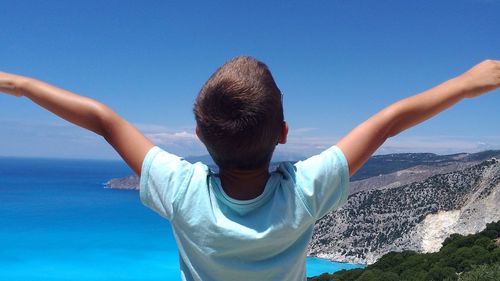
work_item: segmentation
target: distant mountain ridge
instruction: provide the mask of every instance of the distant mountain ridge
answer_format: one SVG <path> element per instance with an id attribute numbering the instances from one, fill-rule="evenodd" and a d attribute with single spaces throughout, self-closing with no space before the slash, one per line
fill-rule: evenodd
<path id="1" fill-rule="evenodd" d="M 500 150 L 488 150 L 483 152 L 473 153 L 461 153 L 446 155 L 439 155 L 431 153 L 404 153 L 380 155 L 372 156 L 355 175 L 351 177 L 351 181 L 356 181 L 387 174 L 421 165 L 434 166 L 438 167 L 455 163 L 474 162 L 487 160 L 488 159 L 500 155 Z"/>

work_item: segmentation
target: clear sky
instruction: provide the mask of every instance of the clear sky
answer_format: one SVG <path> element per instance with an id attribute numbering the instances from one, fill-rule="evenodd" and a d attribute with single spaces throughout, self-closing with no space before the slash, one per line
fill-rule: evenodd
<path id="1" fill-rule="evenodd" d="M 460 73 L 486 58 L 500 59 L 500 0 L 410 1 L 154 1 L 15 1 L 1 0 L 0 5 L 0 70 L 31 76 L 104 102 L 136 126 L 160 146 L 183 156 L 206 154 L 204 149 L 194 135 L 193 101 L 202 85 L 215 69 L 235 55 L 251 55 L 267 63 L 284 95 L 285 115 L 291 130 L 288 144 L 280 148 L 280 153 L 306 156 L 330 146 L 357 124 L 392 102 L 427 89 Z M 0 156 L 31 156 L 75 158 L 117 158 L 117 154 L 99 137 L 62 121 L 27 100 L 0 95 Z M 377 153 L 406 152 L 433 152 L 440 153 L 469 152 L 500 147 L 500 90 L 478 99 L 465 101 L 441 115 L 388 141 Z"/>

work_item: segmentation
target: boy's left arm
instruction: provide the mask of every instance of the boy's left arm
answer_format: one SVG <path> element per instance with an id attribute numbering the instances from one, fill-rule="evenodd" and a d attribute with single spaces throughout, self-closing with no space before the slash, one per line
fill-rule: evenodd
<path id="1" fill-rule="evenodd" d="M 41 106 L 68 121 L 103 136 L 106 140 L 120 155 L 135 172 L 140 175 L 143 160 L 148 151 L 155 145 L 133 126 L 105 105 L 95 100 L 61 89 L 40 81 L 22 76 L 5 73 L 0 73 L 0 92 L 4 92 L 19 97 L 24 96 Z"/>
<path id="2" fill-rule="evenodd" d="M 429 90 L 397 102 L 387 107 L 364 122 L 355 128 L 336 144 L 343 152 L 348 162 L 350 177 L 354 174 L 383 143 L 389 138 L 432 117 L 455 104 L 466 97 L 470 98 L 475 97 L 495 89 L 500 86 L 500 61 L 487 60 L 475 66 L 465 73 L 441 84 Z"/>

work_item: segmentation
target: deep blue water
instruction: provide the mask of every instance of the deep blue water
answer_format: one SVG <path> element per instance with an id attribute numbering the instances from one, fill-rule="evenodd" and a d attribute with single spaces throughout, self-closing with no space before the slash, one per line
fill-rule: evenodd
<path id="1" fill-rule="evenodd" d="M 0 280 L 4 281 L 107 280 L 151 280 L 162 281 L 179 280 L 178 254 L 174 239 L 168 222 L 141 204 L 137 191 L 117 190 L 103 188 L 103 183 L 112 178 L 128 176 L 133 172 L 122 162 L 114 161 L 30 159 L 0 157 Z M 315 258 L 308 258 L 307 265 L 308 276 L 314 276 L 322 273 L 357 267 L 357 265 L 337 263 Z"/>

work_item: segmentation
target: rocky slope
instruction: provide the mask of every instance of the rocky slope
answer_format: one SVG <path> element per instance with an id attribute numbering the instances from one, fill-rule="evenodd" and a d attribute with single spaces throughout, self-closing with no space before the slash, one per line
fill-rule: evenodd
<path id="1" fill-rule="evenodd" d="M 500 151 L 491 150 L 471 154 L 463 153 L 448 155 L 438 155 L 430 153 L 404 153 L 398 154 L 378 155 L 371 157 L 355 175 L 351 177 L 350 194 L 362 191 L 366 191 L 372 189 L 387 188 L 399 186 L 423 180 L 431 176 L 464 169 L 480 163 L 484 161 L 495 157 L 500 159 Z"/>
<path id="2" fill-rule="evenodd" d="M 124 178 L 118 178 L 112 179 L 105 183 L 104 186 L 106 188 L 118 189 L 122 189 L 139 190 L 139 177 L 136 175 L 132 175 Z"/>
<path id="3" fill-rule="evenodd" d="M 346 205 L 338 210 L 327 215 L 317 223 L 309 251 L 310 255 L 341 261 L 361 263 L 373 263 L 384 254 L 391 251 L 411 250 L 425 252 L 438 250 L 445 237 L 452 233 L 466 234 L 479 232 L 485 227 L 486 223 L 500 219 L 500 162 L 493 159 L 461 170 L 432 176 L 424 180 L 402 185 L 384 186 L 359 192 L 351 195 Z"/>

